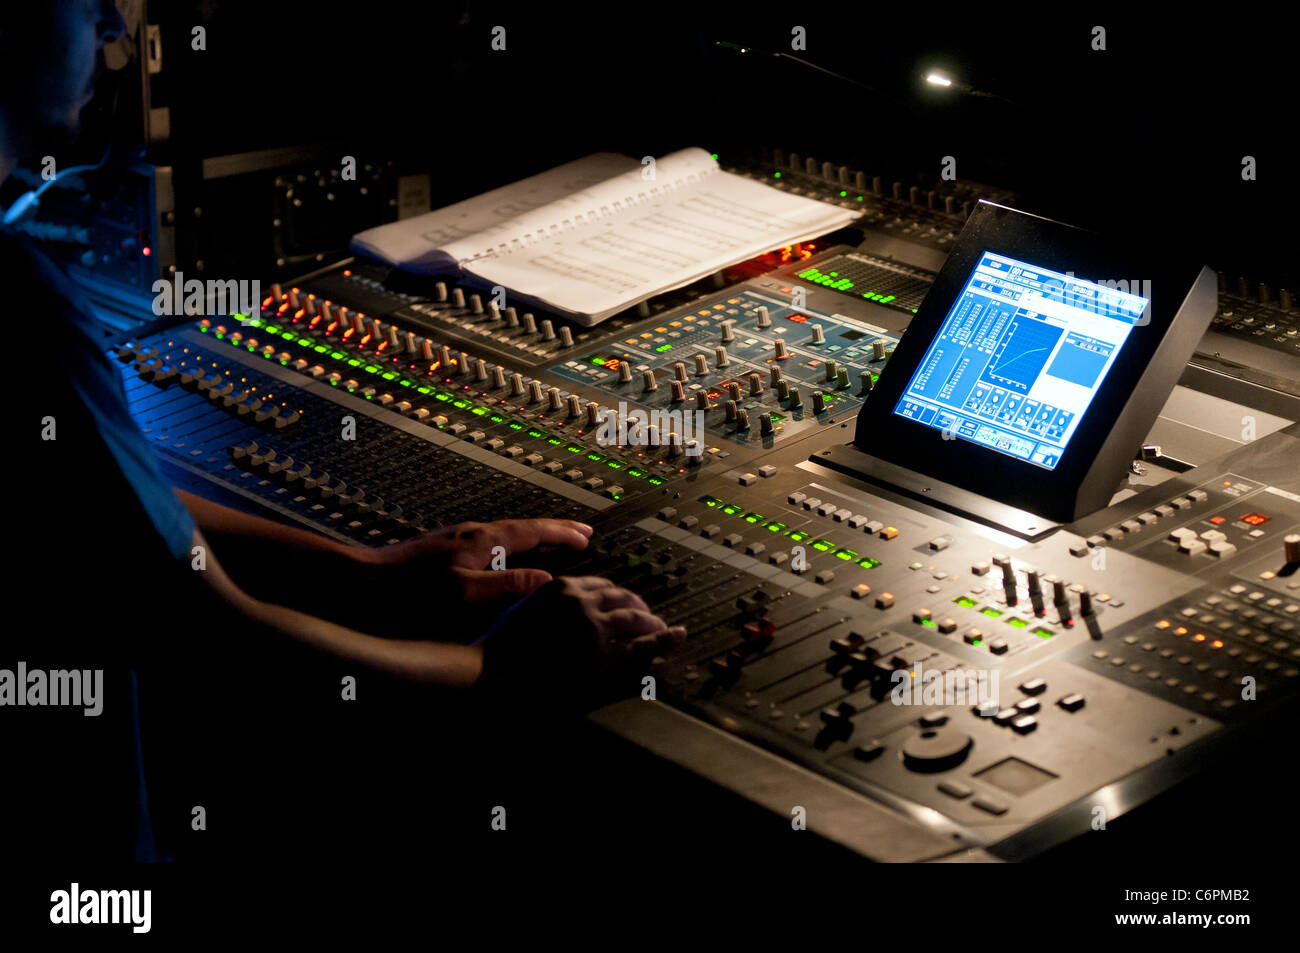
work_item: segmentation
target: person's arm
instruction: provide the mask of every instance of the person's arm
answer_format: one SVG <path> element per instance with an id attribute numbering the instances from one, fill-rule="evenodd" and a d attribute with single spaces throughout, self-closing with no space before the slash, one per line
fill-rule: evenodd
<path id="1" fill-rule="evenodd" d="M 600 577 L 558 578 L 543 586 L 501 618 L 481 646 L 377 637 L 248 595 L 227 574 L 197 529 L 191 543 L 207 550 L 206 568 L 198 574 L 204 590 L 254 630 L 250 634 L 286 638 L 339 659 L 417 684 L 463 689 L 478 684 L 485 674 L 485 647 L 490 651 L 492 683 L 500 688 L 551 670 L 569 678 L 598 674 L 593 666 L 639 664 L 685 639 L 685 628 L 668 625 L 637 596 Z"/>
<path id="2" fill-rule="evenodd" d="M 479 680 L 483 666 L 483 651 L 479 647 L 427 641 L 414 641 L 382 638 L 366 634 L 294 609 L 255 598 L 247 593 L 231 579 L 215 556 L 201 531 L 195 531 L 192 543 L 206 550 L 206 567 L 199 575 L 209 593 L 255 629 L 261 629 L 267 635 L 286 638 L 344 660 L 415 683 L 453 687 L 469 687 Z"/>

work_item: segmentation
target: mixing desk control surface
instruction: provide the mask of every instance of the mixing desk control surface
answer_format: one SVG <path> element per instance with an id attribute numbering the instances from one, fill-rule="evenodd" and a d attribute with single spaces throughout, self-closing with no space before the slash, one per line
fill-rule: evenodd
<path id="1" fill-rule="evenodd" d="M 784 791 L 807 799 L 810 776 L 862 824 L 810 827 L 876 859 L 938 859 L 975 847 L 1009 859 L 1029 856 L 1086 828 L 1095 802 L 1123 811 L 1198 768 L 1209 749 L 1294 699 L 1300 667 L 1300 442 L 1290 428 L 1267 436 L 1030 543 L 817 465 L 816 453 L 854 440 L 856 418 L 933 276 L 925 269 L 837 246 L 651 316 L 580 331 L 535 314 L 490 308 L 468 288 L 417 296 L 391 291 L 364 270 L 336 268 L 271 292 L 258 315 L 166 321 L 115 347 L 136 419 L 191 489 L 214 485 L 278 516 L 366 546 L 403 539 L 440 524 L 521 516 L 576 517 L 596 527 L 591 548 L 562 558 L 555 571 L 602 575 L 640 594 L 657 614 L 690 632 L 684 647 L 653 665 L 659 701 L 626 700 L 593 713 L 593 721 L 782 813 Z"/>

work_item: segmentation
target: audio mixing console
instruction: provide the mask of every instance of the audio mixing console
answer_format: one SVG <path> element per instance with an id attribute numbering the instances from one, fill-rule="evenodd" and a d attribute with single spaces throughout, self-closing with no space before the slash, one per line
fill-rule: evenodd
<path id="1" fill-rule="evenodd" d="M 1097 803 L 1118 814 L 1200 768 L 1206 752 L 1295 698 L 1300 666 L 1300 434 L 1292 425 L 1146 490 L 1136 483 L 1108 507 L 1055 531 L 1014 535 L 823 466 L 818 456 L 854 440 L 858 416 L 936 274 L 918 263 L 883 256 L 871 241 L 800 253 L 733 286 L 700 290 L 681 306 L 578 330 L 556 318 L 494 307 L 480 289 L 438 286 L 417 294 L 376 267 L 352 261 L 272 290 L 258 315 L 166 319 L 116 346 L 133 412 L 174 472 L 198 493 L 218 487 L 270 512 L 338 538 L 372 546 L 459 521 L 534 516 L 581 518 L 596 528 L 592 547 L 553 568 L 604 576 L 639 593 L 665 620 L 689 628 L 686 645 L 654 666 L 659 701 L 622 701 L 591 714 L 596 723 L 776 811 L 815 800 L 811 828 L 874 859 L 940 859 L 978 850 L 1005 859 L 1028 857 L 1087 828 Z M 608 439 L 638 410 L 662 422 L 639 441 Z M 936 678 L 973 687 L 965 704 L 927 693 Z M 900 681 L 911 685 L 905 705 L 891 698 Z"/>

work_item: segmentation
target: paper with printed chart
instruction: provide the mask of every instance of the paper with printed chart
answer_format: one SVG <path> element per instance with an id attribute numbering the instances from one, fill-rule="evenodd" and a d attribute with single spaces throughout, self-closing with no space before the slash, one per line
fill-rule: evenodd
<path id="1" fill-rule="evenodd" d="M 458 272 L 507 289 L 511 298 L 534 303 L 584 324 L 594 324 L 645 299 L 688 284 L 721 269 L 779 247 L 823 235 L 856 219 L 856 211 L 788 194 L 761 183 L 723 171 L 703 149 L 685 149 L 648 164 L 607 153 L 580 160 L 438 212 L 363 232 L 354 239 L 353 247 L 405 269 L 427 273 Z M 518 213 L 508 214 L 515 189 L 520 194 Z M 596 176 L 598 180 L 575 189 L 572 184 Z M 427 222 L 416 235 L 411 223 Z"/>

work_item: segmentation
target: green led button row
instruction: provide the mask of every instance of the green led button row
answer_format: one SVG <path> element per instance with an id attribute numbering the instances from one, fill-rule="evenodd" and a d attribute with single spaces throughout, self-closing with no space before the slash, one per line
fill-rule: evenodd
<path id="1" fill-rule="evenodd" d="M 1018 629 L 1027 629 L 1032 623 L 1020 617 L 1012 617 L 1005 620 L 1008 625 Z M 981 614 L 987 617 L 997 619 L 1001 618 L 1007 613 L 994 607 L 986 607 L 979 610 Z M 963 596 L 954 599 L 953 602 L 965 608 L 974 608 L 978 605 L 977 601 L 969 597 Z M 1053 637 L 1055 631 L 1042 626 L 1033 630 L 1033 634 L 1045 639 Z"/>

